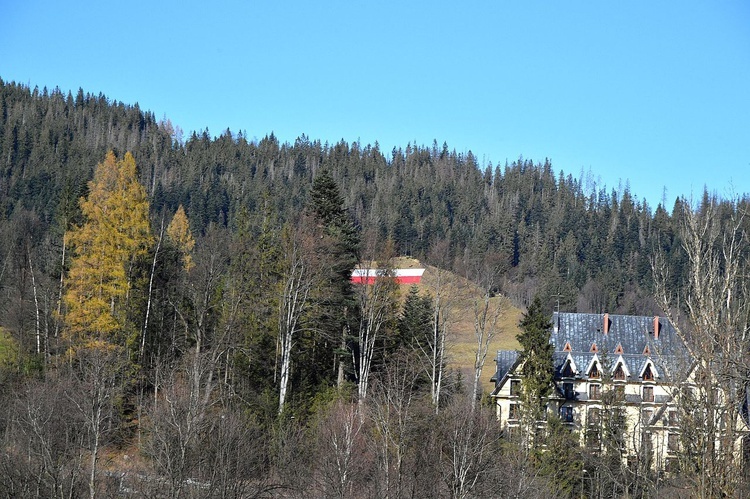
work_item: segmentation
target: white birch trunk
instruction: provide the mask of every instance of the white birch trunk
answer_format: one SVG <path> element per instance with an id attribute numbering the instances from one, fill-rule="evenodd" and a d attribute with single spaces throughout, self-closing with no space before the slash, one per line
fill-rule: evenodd
<path id="1" fill-rule="evenodd" d="M 301 257 L 294 241 L 290 256 L 290 266 L 287 274 L 282 297 L 280 301 L 279 322 L 279 345 L 281 349 L 279 380 L 279 415 L 283 411 L 289 387 L 292 348 L 294 344 L 294 338 L 299 328 L 299 322 L 307 306 L 308 295 L 312 286 L 307 266 Z"/>
<path id="2" fill-rule="evenodd" d="M 368 389 L 372 363 L 377 339 L 382 328 L 395 312 L 395 297 L 396 285 L 392 275 L 379 276 L 372 285 L 362 284 L 360 289 L 359 298 L 362 316 L 360 321 L 358 338 L 359 350 L 357 371 L 358 401 L 360 405 L 365 401 Z"/>
<path id="3" fill-rule="evenodd" d="M 157 264 L 157 259 L 163 237 L 164 227 L 164 219 L 162 219 L 159 237 L 155 251 L 150 274 L 149 285 L 147 300 L 147 306 L 145 314 L 140 350 L 140 356 L 142 361 L 144 355 L 147 331 L 149 320 L 152 298 L 153 285 L 156 266 Z"/>
<path id="4" fill-rule="evenodd" d="M 30 249 L 27 248 L 27 252 L 29 263 L 29 269 L 31 274 L 33 294 L 35 306 L 35 325 L 36 347 L 36 353 L 41 354 L 41 335 L 40 310 L 35 277 Z"/>

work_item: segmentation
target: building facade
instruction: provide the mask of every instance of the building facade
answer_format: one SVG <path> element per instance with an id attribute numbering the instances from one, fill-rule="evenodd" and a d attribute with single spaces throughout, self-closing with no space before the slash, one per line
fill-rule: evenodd
<path id="1" fill-rule="evenodd" d="M 581 443 L 596 453 L 605 447 L 619 449 L 624 463 L 640 462 L 653 469 L 674 469 L 680 446 L 680 428 L 676 392 L 690 376 L 692 362 L 686 345 L 667 318 L 600 314 L 554 313 L 550 342 L 554 345 L 554 387 L 546 402 L 545 418 L 554 413 L 579 436 Z M 510 433 L 521 426 L 521 400 L 522 378 L 518 351 L 498 351 L 493 395 L 498 420 Z"/>

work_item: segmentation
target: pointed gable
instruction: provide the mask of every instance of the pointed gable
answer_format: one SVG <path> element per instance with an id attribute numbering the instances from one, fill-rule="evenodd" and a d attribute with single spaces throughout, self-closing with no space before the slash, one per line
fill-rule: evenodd
<path id="1" fill-rule="evenodd" d="M 595 342 L 593 343 L 592 344 L 590 350 L 591 353 L 598 353 L 599 350 Z"/>
<path id="2" fill-rule="evenodd" d="M 572 348 L 570 343 L 571 342 L 567 341 L 563 349 L 564 352 L 572 352 Z"/>
<path id="3" fill-rule="evenodd" d="M 595 354 L 590 362 L 586 371 L 588 378 L 601 378 L 600 365 L 599 360 L 597 355 Z"/>
<path id="4" fill-rule="evenodd" d="M 578 369 L 572 355 L 568 353 L 562 366 L 560 373 L 562 377 L 575 377 L 578 372 Z"/>
<path id="5" fill-rule="evenodd" d="M 639 375 L 644 381 L 654 381 L 656 377 L 660 377 L 658 372 L 655 367 L 654 363 L 650 359 L 646 359 Z"/>
<path id="6" fill-rule="evenodd" d="M 615 348 L 614 353 L 617 354 L 622 355 L 624 352 L 623 348 L 621 343 L 618 343 L 617 347 Z"/>
<path id="7" fill-rule="evenodd" d="M 631 375 L 630 371 L 625 360 L 621 354 L 617 359 L 614 364 L 614 368 L 612 372 L 613 379 L 622 381 Z"/>

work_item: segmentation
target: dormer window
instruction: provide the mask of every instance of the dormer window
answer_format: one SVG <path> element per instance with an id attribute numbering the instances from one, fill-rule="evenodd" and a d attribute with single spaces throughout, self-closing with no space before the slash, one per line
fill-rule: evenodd
<path id="1" fill-rule="evenodd" d="M 519 380 L 515 380 L 515 379 L 510 381 L 510 395 L 513 396 L 519 396 L 521 393 L 521 381 Z"/>
<path id="2" fill-rule="evenodd" d="M 618 364 L 613 374 L 613 379 L 616 381 L 624 381 L 626 377 L 622 364 Z"/>
<path id="3" fill-rule="evenodd" d="M 562 377 L 573 377 L 574 373 L 570 362 L 569 360 L 565 365 L 562 372 Z"/>
<path id="4" fill-rule="evenodd" d="M 598 367 L 596 363 L 594 363 L 591 368 L 588 374 L 589 378 L 600 378 L 600 373 Z"/>
<path id="5" fill-rule="evenodd" d="M 645 369 L 643 373 L 643 380 L 646 381 L 654 381 L 654 377 L 653 372 L 650 365 L 648 365 Z"/>

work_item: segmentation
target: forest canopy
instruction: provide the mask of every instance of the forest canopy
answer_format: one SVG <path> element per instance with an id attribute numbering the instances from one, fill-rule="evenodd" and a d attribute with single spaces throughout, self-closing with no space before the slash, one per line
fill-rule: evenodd
<path id="1" fill-rule="evenodd" d="M 40 476 L 51 495 L 102 492 L 107 482 L 99 472 L 101 447 L 123 448 L 138 440 L 140 457 L 165 481 L 142 486 L 167 488 L 178 497 L 192 477 L 231 488 L 236 497 L 315 478 L 297 476 L 307 463 L 283 449 L 322 448 L 316 484 L 328 495 L 350 496 L 355 479 L 368 484 L 364 494 L 406 495 L 406 470 L 449 469 L 451 463 L 434 461 L 450 453 L 428 452 L 463 438 L 480 447 L 469 466 L 473 471 L 491 465 L 488 456 L 500 452 L 492 419 L 481 406 L 458 407 L 463 383 L 446 365 L 443 341 L 450 325 L 445 289 L 413 290 L 406 296 L 385 279 L 380 287 L 354 289 L 348 277 L 355 266 L 376 262 L 387 272 L 396 256 L 408 256 L 479 285 L 483 275 L 493 275 L 485 298 L 501 296 L 521 309 L 531 306 L 540 325 L 553 310 L 648 315 L 663 314 L 654 291 L 685 289 L 690 269 L 679 230 L 687 215 L 711 209 L 718 222 L 739 219 L 745 231 L 748 198 L 720 199 L 706 192 L 700 200 L 677 198 L 672 206 L 650 206 L 628 190 L 598 186 L 590 172 L 557 172 L 549 159 L 480 165 L 472 152 L 460 153 L 436 142 L 381 151 L 378 144 L 324 143 L 301 135 L 293 144 L 280 142 L 271 131 L 258 141 L 228 129 L 214 138 L 205 130 L 184 136 L 170 121 L 105 96 L 34 88 L 0 80 L 0 379 L 9 386 L 30 388 L 5 391 L 10 404 L 2 417 L 7 449 L 36 449 L 22 469 L 2 460 L 0 493 L 24 495 L 24 476 Z M 488 494 L 491 484 L 482 472 L 466 483 L 466 470 L 455 469 L 437 480 L 411 478 L 411 487 L 453 497 Z M 331 478 L 338 455 L 327 445 L 334 440 L 362 460 L 343 477 Z M 216 475 L 217 466 L 241 476 L 264 476 L 253 483 Z M 48 412 L 41 431 L 19 415 Z M 363 472 L 376 461 L 384 475 L 377 480 Z M 530 487 L 547 490 L 529 471 Z M 59 462 L 77 463 L 71 468 L 46 461 L 54 454 Z M 87 448 L 90 461 L 84 463 L 76 446 Z M 662 279 L 655 283 L 653 268 L 658 259 Z M 425 423 L 438 413 L 435 432 Z M 50 386 L 66 396 L 50 399 Z M 72 414 L 68 421 L 51 417 L 62 412 Z M 498 463 L 519 458 L 504 454 Z"/>

